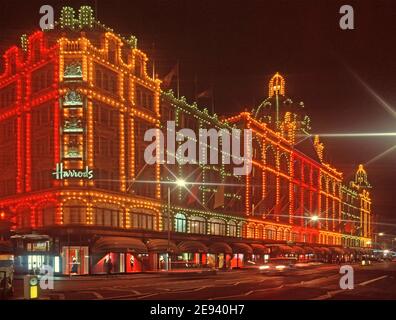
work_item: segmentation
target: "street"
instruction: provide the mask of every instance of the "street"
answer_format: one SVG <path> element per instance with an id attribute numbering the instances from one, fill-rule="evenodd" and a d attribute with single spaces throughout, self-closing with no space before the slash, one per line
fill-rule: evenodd
<path id="1" fill-rule="evenodd" d="M 117 300 L 212 300 L 268 300 L 279 299 L 284 300 L 307 299 L 319 300 L 330 299 L 396 299 L 396 262 L 382 262 L 374 265 L 365 267 L 354 265 L 354 290 L 340 290 L 339 281 L 341 276 L 338 265 L 321 265 L 302 268 L 286 275 L 264 275 L 255 270 L 236 270 L 225 272 L 219 272 L 215 275 L 206 275 L 202 278 L 184 274 L 176 276 L 155 274 L 140 274 L 97 276 L 57 279 L 53 290 L 42 291 L 40 299 L 63 300 L 100 300 L 104 299 Z M 15 280 L 16 289 L 14 298 L 18 299 L 22 298 L 22 280 Z"/>

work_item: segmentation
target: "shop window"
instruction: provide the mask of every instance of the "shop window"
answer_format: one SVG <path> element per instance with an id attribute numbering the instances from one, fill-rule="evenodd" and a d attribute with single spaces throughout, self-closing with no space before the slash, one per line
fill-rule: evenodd
<path id="1" fill-rule="evenodd" d="M 89 262 L 88 247 L 80 246 L 76 247 L 62 247 L 62 266 L 63 274 L 88 274 L 89 270 Z"/>

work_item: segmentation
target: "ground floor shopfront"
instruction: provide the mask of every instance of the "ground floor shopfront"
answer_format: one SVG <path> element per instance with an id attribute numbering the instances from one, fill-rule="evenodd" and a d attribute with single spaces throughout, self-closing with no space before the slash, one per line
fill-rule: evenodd
<path id="1" fill-rule="evenodd" d="M 83 229 L 65 229 L 53 230 L 47 234 L 23 235 L 15 236 L 13 240 L 16 250 L 16 272 L 21 273 L 37 273 L 45 265 L 52 267 L 55 274 L 62 275 L 80 275 L 114 273 L 130 273 L 207 268 L 222 270 L 240 268 L 266 263 L 270 257 L 294 257 L 301 261 L 345 262 L 357 259 L 365 253 L 358 249 L 349 249 L 337 247 L 311 247 L 307 245 L 301 245 L 282 243 L 260 243 L 239 238 L 188 236 L 174 234 L 168 239 L 166 234 L 160 232 L 142 233 L 137 232 L 132 234 L 114 232 L 110 230 L 94 230 L 86 228 Z"/>

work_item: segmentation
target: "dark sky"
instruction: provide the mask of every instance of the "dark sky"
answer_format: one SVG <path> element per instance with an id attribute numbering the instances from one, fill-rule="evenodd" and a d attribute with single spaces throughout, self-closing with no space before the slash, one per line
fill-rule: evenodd
<path id="1" fill-rule="evenodd" d="M 355 73 L 396 112 L 396 0 L 332 1 L 275 0 L 271 1 L 235 0 L 142 0 L 54 1 L 0 1 L 0 52 L 20 39 L 20 34 L 38 29 L 40 5 L 52 4 L 58 13 L 61 6 L 70 5 L 77 9 L 82 3 L 96 7 L 99 20 L 122 34 L 134 34 L 139 38 L 138 46 L 156 59 L 158 72 L 161 77 L 169 71 L 176 62 L 180 59 L 181 93 L 189 98 L 193 96 L 195 74 L 198 80 L 198 90 L 204 90 L 213 84 L 215 89 L 215 111 L 220 114 L 229 114 L 251 108 L 266 97 L 269 77 L 278 70 L 286 79 L 286 94 L 296 101 L 304 100 L 307 113 L 311 116 L 313 133 L 396 132 L 396 118 L 351 74 Z M 396 144 L 396 137 L 369 137 L 345 138 L 324 138 L 326 156 L 329 162 L 344 172 L 345 179 L 350 180 L 358 163 L 365 163 Z M 372 195 L 375 211 L 383 223 L 396 224 L 396 204 L 394 188 L 396 184 L 396 150 L 367 165 L 370 182 L 373 186 Z M 339 28 L 339 7 L 344 4 L 352 5 L 355 12 L 355 30 L 344 31 Z M 396 234 L 396 229 L 390 226 L 380 226 L 378 230 L 390 234 Z"/>

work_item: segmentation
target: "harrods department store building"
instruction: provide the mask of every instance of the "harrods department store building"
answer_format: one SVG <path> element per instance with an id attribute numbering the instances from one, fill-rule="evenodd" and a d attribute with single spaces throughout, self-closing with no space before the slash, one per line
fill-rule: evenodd
<path id="1" fill-rule="evenodd" d="M 113 272 L 135 272 L 197 267 L 233 268 L 262 262 L 270 256 L 294 255 L 301 260 L 357 259 L 369 250 L 373 233 L 370 187 L 364 167 L 359 164 L 353 182 L 343 181 L 343 174 L 326 161 L 324 146 L 317 136 L 311 138 L 309 117 L 304 114 L 303 102 L 294 102 L 287 97 L 285 80 L 278 72 L 269 81 L 267 98 L 250 112 L 245 111 L 228 118 L 217 115 L 162 88 L 161 80 L 148 76 L 149 57 L 137 47 L 136 37 L 124 38 L 94 20 L 91 7 L 83 6 L 76 12 L 70 7 L 64 7 L 55 29 L 21 36 L 21 45 L 14 45 L 5 52 L 0 84 L 0 205 L 1 217 L 12 223 L 17 270 L 27 272 L 44 264 L 52 265 L 57 274 L 70 274 L 74 265 L 78 266 L 74 273 L 92 274 L 105 272 L 104 261 L 110 257 L 114 265 Z M 175 121 L 177 129 L 252 129 L 252 171 L 247 175 L 233 175 L 234 164 L 146 164 L 143 153 L 150 142 L 144 141 L 144 133 L 151 128 L 165 129 L 168 120 Z M 207 152 L 223 153 L 220 148 L 207 148 Z M 183 185 L 174 182 L 185 181 Z"/>

